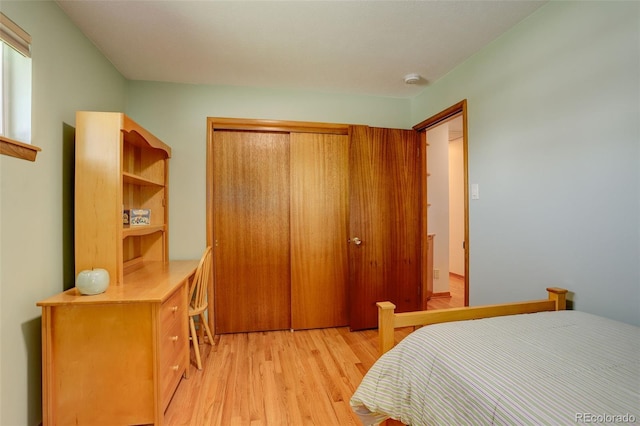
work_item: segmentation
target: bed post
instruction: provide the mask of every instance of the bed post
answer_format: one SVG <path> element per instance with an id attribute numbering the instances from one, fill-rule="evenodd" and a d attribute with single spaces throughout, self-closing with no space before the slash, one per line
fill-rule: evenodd
<path id="1" fill-rule="evenodd" d="M 394 331 L 395 327 L 394 322 L 394 311 L 396 307 L 392 302 L 377 302 L 378 310 L 378 319 L 379 351 L 380 355 L 384 354 L 394 346 Z"/>
<path id="2" fill-rule="evenodd" d="M 566 310 L 566 294 L 568 290 L 562 288 L 552 287 L 547 288 L 549 299 L 555 301 L 556 305 L 556 310 Z"/>

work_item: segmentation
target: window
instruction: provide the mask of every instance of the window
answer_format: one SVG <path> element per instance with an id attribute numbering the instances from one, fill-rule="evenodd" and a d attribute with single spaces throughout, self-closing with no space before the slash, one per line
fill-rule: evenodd
<path id="1" fill-rule="evenodd" d="M 0 119 L 0 153 L 34 161 L 39 148 L 30 145 L 31 141 L 31 85 L 32 81 L 31 64 L 31 36 L 6 16 L 0 13 Z"/>

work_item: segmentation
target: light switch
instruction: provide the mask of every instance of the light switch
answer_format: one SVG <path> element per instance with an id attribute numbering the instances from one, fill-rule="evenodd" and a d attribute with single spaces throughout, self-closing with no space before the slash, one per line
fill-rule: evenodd
<path id="1" fill-rule="evenodd" d="M 475 183 L 471 185 L 471 199 L 479 199 L 479 185 L 476 183 Z"/>

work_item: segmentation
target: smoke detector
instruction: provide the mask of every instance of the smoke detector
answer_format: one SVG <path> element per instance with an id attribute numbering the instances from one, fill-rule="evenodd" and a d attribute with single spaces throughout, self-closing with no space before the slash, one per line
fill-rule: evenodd
<path id="1" fill-rule="evenodd" d="M 415 73 L 413 73 L 405 75 L 404 80 L 405 84 L 417 84 L 420 80 L 421 78 L 419 74 Z"/>

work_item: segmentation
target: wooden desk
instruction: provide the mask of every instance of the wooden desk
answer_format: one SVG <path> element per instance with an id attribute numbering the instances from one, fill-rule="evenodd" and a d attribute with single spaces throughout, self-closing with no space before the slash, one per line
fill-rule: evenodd
<path id="1" fill-rule="evenodd" d="M 37 303 L 42 309 L 43 404 L 43 425 L 118 425 L 162 424 L 165 411 L 181 378 L 187 375 L 189 368 L 188 297 L 189 283 L 198 265 L 198 259 L 188 261 L 148 262 L 124 276 L 123 285 L 111 285 L 104 294 L 83 296 L 74 288 Z"/>

